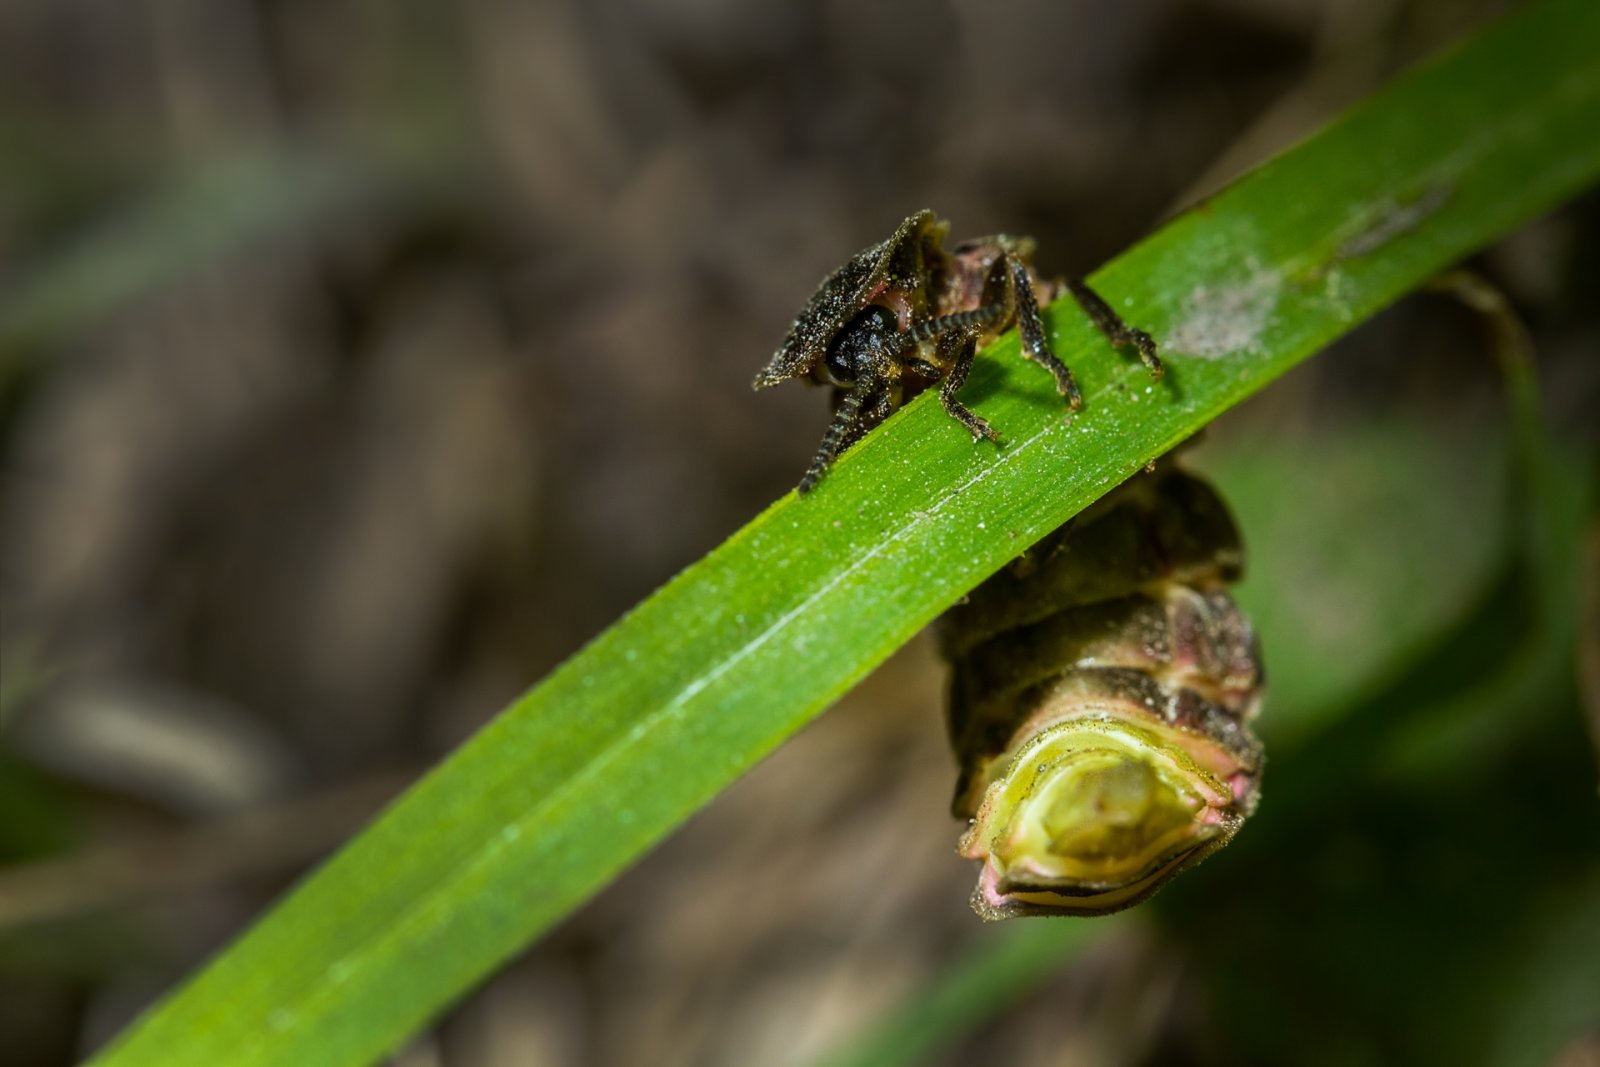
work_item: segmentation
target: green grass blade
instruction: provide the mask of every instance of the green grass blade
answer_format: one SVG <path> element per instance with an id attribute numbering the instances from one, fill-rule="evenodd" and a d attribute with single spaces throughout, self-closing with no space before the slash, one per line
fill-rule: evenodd
<path id="1" fill-rule="evenodd" d="M 864 1033 L 816 1063 L 816 1067 L 911 1067 L 992 1019 L 1092 949 L 1104 945 L 1117 930 L 1127 931 L 1131 924 L 1124 915 L 1093 923 L 1066 922 L 1004 924 L 986 931 L 981 944 L 950 965 L 928 988 L 918 991 Z"/>
<path id="2" fill-rule="evenodd" d="M 100 1058 L 107 1065 L 370 1063 L 549 927 L 829 703 L 968 588 L 1150 459 L 1443 267 L 1578 192 L 1600 174 L 1600 4 L 1569 0 L 1529 9 L 1375 97 L 1335 125 L 1174 222 L 1100 272 L 1093 281 L 1127 318 L 1162 340 L 1170 374 L 1152 389 L 1136 362 L 1108 351 L 1076 313 L 1062 306 L 1049 318 L 1057 349 L 1077 371 L 1087 408 L 1069 427 L 1046 375 L 1018 359 L 1013 337 L 980 363 L 963 395 L 1007 437 L 1005 447 L 974 446 L 929 396 L 917 401 L 851 451 L 807 499 L 785 498 L 614 626 L 473 738 L 174 996 L 138 1022 Z"/>

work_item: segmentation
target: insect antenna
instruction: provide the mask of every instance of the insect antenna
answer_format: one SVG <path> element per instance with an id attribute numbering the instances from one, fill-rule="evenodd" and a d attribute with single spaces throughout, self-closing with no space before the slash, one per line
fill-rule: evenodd
<path id="1" fill-rule="evenodd" d="M 901 335 L 900 345 L 903 349 L 960 328 L 993 321 L 1001 317 L 1005 311 L 1004 304 L 994 303 L 974 309 L 955 313 L 923 321 Z"/>
<path id="2" fill-rule="evenodd" d="M 837 410 L 809 467 L 798 486 L 798 493 L 803 495 L 810 491 L 847 441 L 861 416 L 861 410 L 867 391 L 859 385 L 847 394 Z"/>

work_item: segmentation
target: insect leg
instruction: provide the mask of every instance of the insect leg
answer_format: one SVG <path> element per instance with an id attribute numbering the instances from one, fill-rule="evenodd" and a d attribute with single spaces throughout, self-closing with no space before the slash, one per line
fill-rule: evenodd
<path id="1" fill-rule="evenodd" d="M 954 352 L 954 360 L 952 368 L 944 378 L 940 390 L 940 400 L 948 414 L 960 421 L 971 433 L 975 441 L 986 438 L 999 443 L 999 436 L 987 421 L 956 400 L 955 394 L 963 384 L 974 362 L 977 338 L 975 332 L 969 330 L 962 334 L 951 334 L 946 337 L 955 343 L 948 348 Z"/>
<path id="2" fill-rule="evenodd" d="M 1069 407 L 1078 409 L 1082 402 L 1080 393 L 1071 372 L 1052 351 L 1046 339 L 1036 297 L 1024 263 L 1019 257 L 1008 253 L 1000 261 L 1009 275 L 1010 283 L 1008 288 L 1015 305 L 1015 314 L 1022 341 L 1022 350 L 1025 357 L 1042 366 L 1053 375 L 1059 392 L 1068 398 Z"/>
<path id="3" fill-rule="evenodd" d="M 1163 373 L 1163 366 L 1157 354 L 1156 344 L 1149 334 L 1126 324 L 1104 300 L 1080 279 L 1066 278 L 1065 285 L 1095 326 L 1116 346 L 1131 344 L 1136 348 L 1142 361 L 1154 380 L 1159 380 Z"/>
<path id="4" fill-rule="evenodd" d="M 847 393 L 836 412 L 810 465 L 798 486 L 798 493 L 803 495 L 810 491 L 836 457 L 859 433 L 863 405 L 876 384 L 863 380 Z"/>

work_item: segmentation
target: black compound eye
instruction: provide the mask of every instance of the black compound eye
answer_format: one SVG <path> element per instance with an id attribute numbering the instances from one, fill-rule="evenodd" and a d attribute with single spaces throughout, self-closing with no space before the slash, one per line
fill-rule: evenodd
<path id="1" fill-rule="evenodd" d="M 884 340 L 895 332 L 897 321 L 893 311 L 873 304 L 863 309 L 837 334 L 827 350 L 826 365 L 830 380 L 836 385 L 848 385 L 855 382 L 864 366 Z"/>
<path id="2" fill-rule="evenodd" d="M 857 373 L 853 358 L 856 354 L 853 346 L 844 345 L 837 339 L 828 349 L 826 360 L 828 374 L 831 381 L 838 385 L 848 385 L 855 381 Z"/>

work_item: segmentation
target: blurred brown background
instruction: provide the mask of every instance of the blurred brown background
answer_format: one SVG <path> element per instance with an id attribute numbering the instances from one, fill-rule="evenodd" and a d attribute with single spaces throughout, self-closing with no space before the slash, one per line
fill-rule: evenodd
<path id="1" fill-rule="evenodd" d="M 1480 0 L 1141 0 L 1120 3 L 754 4 L 715 0 L 311 2 L 296 0 L 7 0 L 0 8 L 0 639 L 0 862 L 0 1059 L 9 1065 L 67 1064 L 96 1048 L 402 786 L 598 630 L 795 483 L 825 424 L 824 396 L 798 387 L 752 396 L 748 385 L 820 275 L 924 205 L 953 220 L 954 234 L 1033 233 L 1045 271 L 1085 273 L 1192 200 L 1505 6 Z M 965 908 L 971 873 L 953 854 L 938 663 L 920 642 L 399 1057 L 408 1064 L 796 1064 L 832 1049 L 986 936 Z M 1213 431 L 1220 466 L 1268 438 L 1313 465 L 1334 455 L 1318 484 L 1382 510 L 1412 485 L 1361 480 L 1390 461 L 1328 445 L 1355 418 L 1434 445 L 1439 540 L 1464 539 L 1419 585 L 1448 609 L 1468 599 L 1485 554 L 1471 517 L 1496 514 L 1500 393 L 1475 319 L 1442 299 L 1414 298 L 1287 379 Z M 940 1063 L 1208 1062 L 1225 1055 L 1178 953 L 1132 932 L 1031 996 Z M 1524 231 L 1482 260 L 1533 322 L 1557 429 L 1592 446 L 1597 393 L 1593 199 Z M 1373 676 L 1389 647 L 1359 589 L 1327 579 L 1315 530 L 1281 553 L 1310 606 L 1285 640 L 1345 641 L 1330 690 Z M 1312 492 L 1287 469 L 1257 476 L 1255 501 Z"/>

